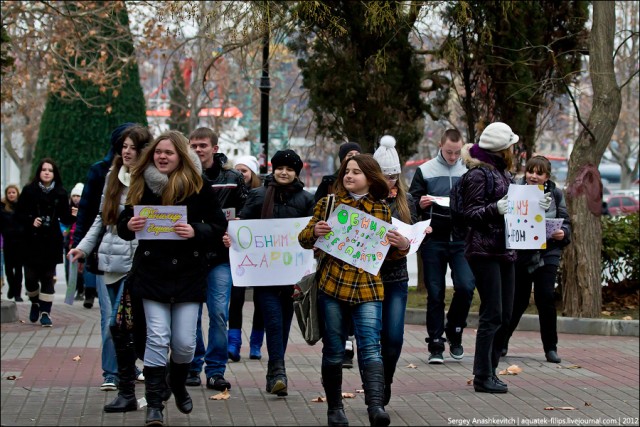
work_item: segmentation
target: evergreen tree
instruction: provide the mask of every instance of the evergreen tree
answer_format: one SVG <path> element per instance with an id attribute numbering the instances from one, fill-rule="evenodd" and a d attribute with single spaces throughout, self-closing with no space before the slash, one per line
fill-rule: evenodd
<path id="1" fill-rule="evenodd" d="M 378 2 L 324 1 L 314 3 L 321 6 L 314 9 L 300 7 L 298 15 L 303 31 L 289 41 L 288 46 L 300 56 L 298 63 L 303 77 L 303 85 L 309 92 L 309 107 L 313 112 L 318 133 L 335 139 L 338 144 L 346 139 L 359 142 L 366 152 L 373 152 L 381 136 L 388 133 L 395 136 L 398 142 L 397 148 L 401 157 L 415 153 L 415 147 L 422 137 L 422 128 L 420 121 L 429 108 L 422 96 L 421 86 L 425 75 L 424 65 L 410 44 L 409 39 L 417 15 L 414 11 L 405 9 L 401 2 L 382 1 Z M 331 30 L 327 22 L 339 22 L 341 30 Z M 318 20 L 317 9 L 328 15 L 324 20 Z"/>
<path id="2" fill-rule="evenodd" d="M 189 110 L 187 97 L 185 87 L 185 82 L 177 59 L 173 64 L 173 73 L 170 92 L 169 91 L 170 101 L 170 111 L 171 113 L 167 123 L 170 129 L 179 131 L 188 137 L 189 131 L 189 120 L 186 114 Z"/>
<path id="3" fill-rule="evenodd" d="M 110 134 L 120 123 L 131 122 L 147 125 L 145 100 L 139 78 L 138 66 L 134 56 L 133 40 L 129 31 L 129 22 L 127 10 L 122 2 L 113 2 L 110 16 L 86 14 L 83 19 L 88 20 L 87 25 L 95 31 L 95 37 L 89 35 L 84 40 L 83 50 L 77 54 L 77 61 L 101 60 L 107 67 L 110 62 L 126 59 L 128 63 L 123 72 L 119 74 L 119 84 L 116 89 L 107 90 L 102 86 L 85 78 L 77 78 L 70 69 L 66 74 L 66 79 L 79 96 L 69 97 L 63 92 L 49 93 L 41 122 L 32 170 L 36 167 L 40 159 L 50 156 L 58 163 L 65 187 L 69 189 L 77 182 L 84 182 L 90 165 L 103 158 L 110 148 Z M 110 49 L 99 49 L 104 40 L 112 40 Z M 100 59 L 101 52 L 112 52 Z M 119 55 L 112 55 L 115 51 Z"/>

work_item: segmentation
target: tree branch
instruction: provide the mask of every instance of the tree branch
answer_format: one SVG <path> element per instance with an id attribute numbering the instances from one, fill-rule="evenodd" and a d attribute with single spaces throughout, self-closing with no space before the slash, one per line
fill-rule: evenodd
<path id="1" fill-rule="evenodd" d="M 589 134 L 594 141 L 597 141 L 596 137 L 586 124 L 582 119 L 580 114 L 579 109 L 569 87 L 563 79 L 560 79 L 562 82 L 570 98 L 575 110 L 577 119 L 578 121 Z"/>

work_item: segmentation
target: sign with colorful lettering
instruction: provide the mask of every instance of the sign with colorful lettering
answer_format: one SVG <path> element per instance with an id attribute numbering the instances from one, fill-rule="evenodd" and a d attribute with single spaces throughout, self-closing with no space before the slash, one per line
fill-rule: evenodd
<path id="1" fill-rule="evenodd" d="M 416 253 L 420 246 L 426 235 L 426 230 L 430 224 L 430 220 L 421 221 L 411 225 L 405 223 L 396 218 L 392 218 L 392 224 L 397 227 L 399 233 L 409 239 L 411 246 L 408 255 Z"/>
<path id="2" fill-rule="evenodd" d="M 315 246 L 327 253 L 349 264 L 375 275 L 377 275 L 390 247 L 390 243 L 386 235 L 388 231 L 397 229 L 397 227 L 382 220 L 350 206 L 340 204 L 332 213 L 327 221 L 333 230 L 326 235 L 321 237 L 316 241 Z"/>
<path id="3" fill-rule="evenodd" d="M 308 223 L 311 217 L 297 218 L 229 221 L 227 230 L 232 242 L 229 253 L 233 285 L 241 287 L 254 286 L 292 285 L 299 281 L 304 275 L 311 273 L 314 269 L 314 260 L 313 251 L 301 247 L 298 241 L 298 234 Z"/>
<path id="4" fill-rule="evenodd" d="M 233 207 L 229 208 L 222 209 L 223 214 L 224 214 L 227 221 L 235 219 L 235 217 L 236 209 Z"/>
<path id="5" fill-rule="evenodd" d="M 134 215 L 147 218 L 146 224 L 143 230 L 136 233 L 136 239 L 141 240 L 185 240 L 176 234 L 174 230 L 175 223 L 187 223 L 187 206 L 154 206 L 136 205 L 134 208 Z"/>
<path id="6" fill-rule="evenodd" d="M 545 214 L 544 210 L 539 206 L 539 201 L 544 197 L 543 186 L 535 185 L 520 185 L 510 184 L 508 192 L 508 201 L 507 210 L 504 216 L 507 249 L 546 249 L 546 237 Z"/>

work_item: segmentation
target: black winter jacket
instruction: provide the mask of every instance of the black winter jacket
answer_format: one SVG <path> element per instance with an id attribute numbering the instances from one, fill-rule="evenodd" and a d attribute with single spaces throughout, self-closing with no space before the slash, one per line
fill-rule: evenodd
<path id="1" fill-rule="evenodd" d="M 303 189 L 303 185 L 298 179 L 293 184 L 298 191 L 291 193 L 281 193 L 282 197 L 280 200 L 277 196 L 274 202 L 274 210 L 272 218 L 291 218 L 312 216 L 314 207 L 313 195 Z M 244 219 L 261 219 L 262 209 L 268 184 L 273 180 L 273 175 L 268 175 L 265 180 L 265 185 L 251 190 L 248 198 L 243 209 L 239 214 L 239 218 Z"/>
<path id="2" fill-rule="evenodd" d="M 392 259 L 386 258 L 381 267 L 380 271 L 380 275 L 384 284 L 389 284 L 399 282 L 405 282 L 409 280 L 406 256 L 398 259 Z M 417 216 L 416 205 L 411 194 L 407 193 L 407 200 L 411 215 L 411 224 L 416 223 L 418 218 Z M 400 220 L 397 209 L 396 197 L 385 199 L 391 210 L 392 216 L 393 217 Z"/>
<path id="3" fill-rule="evenodd" d="M 213 166 L 203 171 L 205 173 L 222 209 L 235 208 L 235 215 L 237 216 L 244 206 L 248 195 L 248 189 L 244 181 L 242 174 L 232 169 L 225 169 L 223 165 L 227 163 L 227 157 L 221 153 L 216 153 L 214 156 Z M 221 240 L 213 242 L 211 250 L 207 256 L 210 267 L 223 263 L 229 263 L 229 249 L 225 247 Z"/>
<path id="4" fill-rule="evenodd" d="M 25 265 L 37 267 L 50 267 L 63 262 L 63 237 L 60 224 L 70 225 L 76 221 L 76 217 L 72 215 L 67 191 L 62 187 L 56 186 L 50 192 L 46 193 L 40 188 L 38 181 L 25 186 L 19 197 L 16 213 L 18 220 L 24 229 L 25 245 L 30 252 L 25 257 Z M 43 225 L 37 228 L 32 225 L 37 217 L 43 218 Z"/>
<path id="5" fill-rule="evenodd" d="M 212 242 L 220 241 L 227 227 L 227 221 L 207 179 L 200 193 L 192 195 L 179 204 L 187 206 L 187 221 L 194 228 L 195 237 L 184 240 L 139 240 L 130 275 L 132 282 L 133 295 L 138 298 L 148 299 L 164 303 L 201 302 L 206 301 L 206 278 L 208 271 L 206 255 L 211 249 Z M 133 240 L 136 234 L 128 229 L 127 223 L 133 216 L 133 206 L 127 205 L 118 218 L 118 235 L 125 240 Z M 139 205 L 161 205 L 161 197 L 153 193 L 147 185 Z"/>
<path id="6" fill-rule="evenodd" d="M 463 214 L 466 222 L 471 226 L 465 241 L 465 256 L 468 260 L 480 258 L 508 261 L 516 261 L 516 250 L 506 250 L 506 242 L 504 216 L 498 212 L 497 202 L 507 194 L 509 186 L 513 181 L 511 174 L 498 164 L 502 160 L 495 155 L 487 153 L 488 157 L 485 161 L 471 157 L 469 150 L 469 143 L 463 147 L 462 156 L 469 170 L 461 188 L 463 203 Z M 487 194 L 485 173 L 479 168 L 484 168 L 489 171 L 494 180 L 493 189 L 493 195 Z"/>

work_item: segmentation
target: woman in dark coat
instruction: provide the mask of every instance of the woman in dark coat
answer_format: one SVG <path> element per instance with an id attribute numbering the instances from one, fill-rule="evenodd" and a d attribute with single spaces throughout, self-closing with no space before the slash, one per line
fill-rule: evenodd
<path id="1" fill-rule="evenodd" d="M 504 393 L 508 391 L 507 385 L 495 375 L 512 312 L 514 289 L 514 262 L 516 258 L 516 251 L 506 249 L 504 215 L 506 211 L 508 186 L 512 183 L 511 171 L 514 157 L 511 148 L 519 139 L 509 126 L 498 121 L 487 126 L 480 137 L 478 144 L 466 144 L 462 150 L 462 157 L 469 169 L 463 177 L 461 189 L 464 220 L 470 227 L 465 243 L 465 254 L 476 280 L 476 286 L 481 300 L 474 361 L 474 388 L 476 392 Z M 494 183 L 487 182 L 490 178 Z"/>
<path id="2" fill-rule="evenodd" d="M 184 413 L 191 413 L 193 406 L 185 385 L 196 342 L 196 327 L 199 308 L 206 298 L 207 253 L 212 243 L 220 240 L 227 227 L 227 222 L 211 186 L 202 175 L 202 166 L 196 154 L 190 150 L 187 138 L 179 132 L 169 131 L 160 135 L 142 153 L 132 172 L 126 207 L 118 219 L 118 235 L 125 240 L 134 240 L 136 232 L 144 231 L 148 218 L 134 215 L 134 205 L 151 206 L 186 206 L 187 222 L 177 221 L 173 227 L 180 240 L 140 239 L 134 257 L 130 276 L 133 298 L 142 298 L 147 325 L 147 341 L 144 358 L 144 370 L 147 406 L 146 425 L 163 425 L 163 398 L 165 387 L 166 367 L 171 349 L 169 368 L 169 384 L 179 410 Z"/>
<path id="3" fill-rule="evenodd" d="M 4 268 L 8 283 L 8 288 L 7 299 L 14 298 L 16 302 L 23 302 L 21 295 L 22 291 L 24 256 L 24 243 L 23 228 L 16 215 L 17 204 L 20 193 L 19 186 L 10 183 L 5 189 L 5 196 L 2 200 L 2 205 L 0 209 L 0 214 L 2 217 L 2 226 L 0 230 L 3 240 Z"/>
<path id="4" fill-rule="evenodd" d="M 40 161 L 32 181 L 24 187 L 19 197 L 16 215 L 25 231 L 25 246 L 31 252 L 25 255 L 25 284 L 28 296 L 32 304 L 29 319 L 33 324 L 39 320 L 43 327 L 52 327 L 51 311 L 54 294 L 54 280 L 56 265 L 63 262 L 63 235 L 61 230 L 60 223 L 71 224 L 76 220 L 77 209 L 72 209 L 69 204 L 69 196 L 62 184 L 62 180 L 57 166 L 51 158 L 45 158 Z"/>
<path id="5" fill-rule="evenodd" d="M 303 189 L 303 183 L 297 178 L 304 164 L 299 156 L 292 150 L 277 151 L 271 160 L 273 173 L 265 179 L 265 186 L 251 190 L 242 210 L 238 215 L 240 219 L 294 218 L 312 216 L 314 206 L 313 195 Z M 288 396 L 288 386 L 284 358 L 294 311 L 292 297 L 294 284 L 278 286 L 254 286 L 255 299 L 259 304 L 263 314 L 269 360 L 266 378 L 266 392 L 280 396 Z M 230 246 L 229 236 L 225 234 L 225 245 Z"/>

